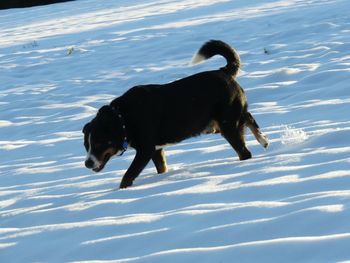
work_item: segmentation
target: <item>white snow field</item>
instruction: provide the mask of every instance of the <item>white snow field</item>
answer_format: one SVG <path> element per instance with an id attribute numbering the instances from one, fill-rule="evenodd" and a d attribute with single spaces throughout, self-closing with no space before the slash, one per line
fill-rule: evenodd
<path id="1" fill-rule="evenodd" d="M 81 0 L 57 5 L 0 11 L 0 262 L 279 262 L 343 262 L 350 259 L 350 0 L 232 0 L 163 0 L 149 1 Z M 240 54 L 243 64 L 238 80 L 247 93 L 251 111 L 270 140 L 271 146 L 265 151 L 247 131 L 247 143 L 253 154 L 253 159 L 241 162 L 226 141 L 219 135 L 208 135 L 190 139 L 166 149 L 170 172 L 159 176 L 151 163 L 136 180 L 133 187 L 123 190 L 118 189 L 121 178 L 134 156 L 134 150 L 127 151 L 122 157 L 114 158 L 101 173 L 95 174 L 84 167 L 85 152 L 81 130 L 85 123 L 91 120 L 99 108 L 135 85 L 151 83 L 165 83 L 205 70 L 217 69 L 225 64 L 224 58 L 216 57 L 198 66 L 189 66 L 192 56 L 208 39 L 220 39 L 234 46 Z"/>

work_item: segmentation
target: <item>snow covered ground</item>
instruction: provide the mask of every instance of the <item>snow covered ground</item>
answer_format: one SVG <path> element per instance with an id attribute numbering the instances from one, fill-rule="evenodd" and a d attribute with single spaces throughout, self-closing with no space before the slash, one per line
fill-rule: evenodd
<path id="1" fill-rule="evenodd" d="M 83 0 L 61 4 L 25 9 L 2 10 L 0 14 L 0 262 L 282 262 L 340 262 L 350 260 L 350 51 L 350 2 L 346 0 L 235 0 L 166 0 L 146 1 Z M 238 79 L 246 91 L 252 112 L 272 143 L 266 152 L 248 132 L 247 140 L 254 159 L 242 162 L 220 135 L 209 135 L 191 139 L 166 149 L 170 172 L 165 175 L 157 175 L 152 164 L 137 178 L 133 187 L 123 190 L 117 190 L 121 177 L 133 158 L 133 150 L 110 161 L 103 172 L 95 174 L 83 167 L 85 152 L 83 147 L 81 127 L 95 115 L 97 109 L 134 85 L 150 83 L 165 83 L 200 71 L 218 68 L 226 62 L 221 58 L 214 58 L 198 66 L 189 66 L 190 59 L 202 44 L 209 39 L 221 39 L 233 45 L 241 55 L 243 67 Z"/>

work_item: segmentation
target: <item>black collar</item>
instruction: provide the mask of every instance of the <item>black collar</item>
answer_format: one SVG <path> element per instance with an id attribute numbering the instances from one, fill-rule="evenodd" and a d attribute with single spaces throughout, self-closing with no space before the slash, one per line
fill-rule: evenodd
<path id="1" fill-rule="evenodd" d="M 128 142 L 126 128 L 124 119 L 122 115 L 119 107 L 114 105 L 110 105 L 110 107 L 115 114 L 119 120 L 122 127 L 123 133 L 122 151 L 119 155 L 119 156 L 123 155 L 126 150 L 127 150 L 128 146 Z"/>

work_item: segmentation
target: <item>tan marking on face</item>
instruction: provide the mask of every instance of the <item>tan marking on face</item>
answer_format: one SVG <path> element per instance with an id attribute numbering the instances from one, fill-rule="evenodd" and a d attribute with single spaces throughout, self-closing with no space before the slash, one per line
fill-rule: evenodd
<path id="1" fill-rule="evenodd" d="M 98 159 L 100 162 L 104 162 L 105 159 L 108 154 L 110 158 L 111 157 L 116 154 L 116 150 L 114 148 L 110 147 L 108 148 L 100 155 Z"/>

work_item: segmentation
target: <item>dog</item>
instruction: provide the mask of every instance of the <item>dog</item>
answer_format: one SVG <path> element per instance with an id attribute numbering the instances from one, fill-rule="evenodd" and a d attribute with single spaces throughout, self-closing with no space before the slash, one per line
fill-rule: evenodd
<path id="1" fill-rule="evenodd" d="M 193 58 L 192 63 L 197 64 L 216 55 L 222 55 L 227 61 L 227 65 L 217 70 L 201 72 L 166 84 L 155 84 L 135 86 L 127 91 L 121 96 L 99 109 L 96 116 L 83 127 L 84 143 L 87 153 L 85 166 L 95 172 L 101 171 L 112 156 L 121 155 L 130 147 L 134 148 L 136 152 L 134 159 L 124 175 L 120 184 L 120 188 L 125 188 L 131 186 L 136 177 L 140 174 L 147 164 L 152 160 L 158 173 L 167 173 L 167 165 L 164 149 L 165 145 L 177 143 L 185 139 L 207 133 L 220 133 L 228 142 L 236 152 L 242 161 L 253 157 L 245 142 L 245 127 L 249 128 L 259 143 L 266 149 L 269 144 L 268 139 L 261 131 L 253 116 L 248 110 L 247 98 L 242 88 L 235 79 L 241 65 L 239 56 L 235 49 L 224 42 L 217 40 L 211 40 L 202 46 Z"/>

